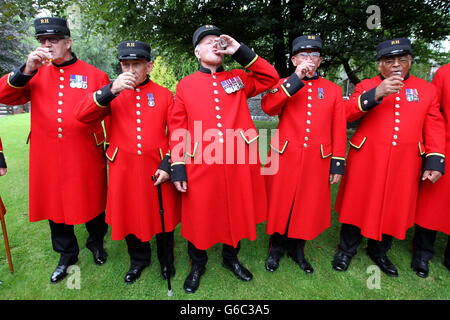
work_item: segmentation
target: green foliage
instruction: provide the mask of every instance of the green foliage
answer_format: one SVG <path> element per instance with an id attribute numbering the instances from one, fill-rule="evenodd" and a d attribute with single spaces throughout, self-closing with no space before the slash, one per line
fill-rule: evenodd
<path id="1" fill-rule="evenodd" d="M 26 34 L 31 23 L 30 20 L 35 11 L 31 4 L 31 1 L 22 1 L 20 7 L 16 2 L 10 1 L 0 0 L 0 72 L 0 76 L 11 71 L 22 63 L 23 63 L 27 55 L 31 48 L 29 44 L 22 42 L 21 40 Z"/>
<path id="2" fill-rule="evenodd" d="M 64 14 L 61 15 L 67 17 L 71 33 L 71 37 L 73 41 L 73 46 L 72 50 L 76 53 L 77 57 L 107 73 L 110 78 L 117 78 L 119 67 L 117 56 L 117 44 L 114 43 L 113 38 L 110 33 L 97 33 L 90 27 L 92 23 L 87 15 L 81 12 L 78 4 L 65 7 L 59 6 L 59 10 L 63 10 Z"/>
<path id="3" fill-rule="evenodd" d="M 178 82 L 173 72 L 168 65 L 160 55 L 154 61 L 154 65 L 151 74 L 151 80 L 156 83 L 170 90 L 174 95 L 176 91 L 176 86 Z"/>
<path id="4" fill-rule="evenodd" d="M 413 47 L 415 54 L 427 60 L 435 54 L 433 48 L 422 44 L 435 44 L 444 39 L 449 33 L 449 7 L 443 1 L 428 1 L 424 2 L 412 0 L 399 2 L 387 0 L 376 1 L 381 13 L 381 29 L 369 29 L 366 24 L 370 14 L 365 12 L 372 1 L 341 0 L 327 1 L 297 0 L 268 0 L 264 1 L 248 0 L 219 0 L 213 1 L 191 0 L 126 0 L 89 0 L 80 2 L 83 11 L 91 15 L 93 21 L 98 20 L 102 22 L 93 27 L 114 32 L 116 38 L 124 35 L 143 38 L 162 50 L 159 54 L 167 57 L 170 64 L 177 67 L 181 65 L 171 57 L 175 55 L 183 55 L 192 51 L 192 35 L 195 29 L 202 24 L 211 23 L 219 26 L 227 33 L 250 46 L 259 54 L 268 60 L 273 62 L 281 76 L 286 76 L 293 70 L 286 55 L 290 50 L 290 45 L 293 39 L 300 34 L 311 33 L 319 34 L 324 41 L 324 60 L 322 66 L 322 74 L 336 76 L 342 66 L 354 84 L 365 76 L 365 71 L 372 72 L 373 68 L 366 69 L 367 65 L 374 61 L 376 44 L 388 38 L 408 37 L 414 40 Z M 193 60 L 192 56 L 188 55 L 187 60 Z"/>

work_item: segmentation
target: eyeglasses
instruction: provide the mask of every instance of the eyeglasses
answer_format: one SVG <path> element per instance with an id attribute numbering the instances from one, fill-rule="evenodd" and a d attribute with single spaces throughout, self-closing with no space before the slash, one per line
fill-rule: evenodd
<path id="1" fill-rule="evenodd" d="M 299 52 L 297 55 L 301 57 L 306 58 L 309 56 L 312 58 L 319 58 L 320 56 L 320 52 L 313 52 L 307 53 L 309 52 Z"/>
<path id="2" fill-rule="evenodd" d="M 41 43 L 39 44 L 44 44 L 48 41 L 47 40 L 52 44 L 55 44 L 59 42 L 61 40 L 65 38 L 63 37 L 49 37 L 45 38 L 37 38 L 37 40 Z"/>
<path id="3" fill-rule="evenodd" d="M 395 61 L 397 61 L 401 64 L 405 64 L 409 63 L 410 60 L 408 56 L 403 56 L 399 57 L 390 57 L 382 59 L 382 61 L 384 64 L 389 66 L 395 63 Z"/>

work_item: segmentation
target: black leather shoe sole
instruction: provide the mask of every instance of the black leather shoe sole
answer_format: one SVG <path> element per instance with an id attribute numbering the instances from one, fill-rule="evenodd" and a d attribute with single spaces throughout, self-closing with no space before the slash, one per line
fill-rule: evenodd
<path id="1" fill-rule="evenodd" d="M 311 265 L 305 258 L 301 261 L 300 261 L 290 253 L 288 251 L 288 257 L 290 257 L 295 263 L 299 265 L 299 266 L 304 272 L 308 274 L 312 274 L 314 271 L 313 267 Z"/>
<path id="2" fill-rule="evenodd" d="M 67 264 L 62 265 L 58 265 L 53 272 L 50 279 L 50 283 L 55 284 L 53 283 L 57 283 L 64 279 L 67 275 L 68 274 L 67 271 L 68 267 L 75 264 L 78 260 L 79 259 L 74 259 L 74 260 L 70 262 Z"/>
<path id="3" fill-rule="evenodd" d="M 427 278 L 429 273 L 428 261 L 418 260 L 413 260 L 411 263 L 411 267 L 416 273 L 416 275 L 422 278 Z"/>
<path id="4" fill-rule="evenodd" d="M 353 258 L 340 252 L 337 252 L 334 257 L 332 264 L 333 269 L 337 271 L 346 271 L 348 268 L 352 259 Z"/>
<path id="5" fill-rule="evenodd" d="M 140 278 L 142 272 L 145 267 L 131 267 L 125 276 L 124 279 L 125 283 L 130 284 L 134 283 L 136 280 Z"/>
<path id="6" fill-rule="evenodd" d="M 222 262 L 222 266 L 231 271 L 232 271 L 235 276 L 242 281 L 247 282 L 252 280 L 253 276 L 249 270 L 248 270 L 243 266 L 239 263 L 234 263 L 230 265 L 224 262 Z"/>
<path id="7" fill-rule="evenodd" d="M 94 263 L 98 265 L 103 265 L 107 260 L 107 255 L 106 251 L 102 248 L 101 249 L 97 249 L 92 251 L 93 255 Z"/>
<path id="8" fill-rule="evenodd" d="M 191 268 L 191 271 L 185 280 L 183 287 L 186 293 L 190 294 L 191 293 L 195 293 L 199 287 L 200 281 L 201 276 L 203 275 L 206 269 L 206 268 L 202 267 L 204 268 L 197 268 L 193 270 Z"/>
<path id="9" fill-rule="evenodd" d="M 388 256 L 380 257 L 374 257 L 369 254 L 368 255 L 370 258 L 380 269 L 382 271 L 387 275 L 393 277 L 398 277 L 398 273 L 397 269 L 387 257 Z"/>
<path id="10" fill-rule="evenodd" d="M 273 272 L 277 270 L 279 266 L 279 259 L 274 258 L 273 256 L 269 255 L 269 256 L 266 260 L 265 265 L 265 269 L 270 272 Z"/>

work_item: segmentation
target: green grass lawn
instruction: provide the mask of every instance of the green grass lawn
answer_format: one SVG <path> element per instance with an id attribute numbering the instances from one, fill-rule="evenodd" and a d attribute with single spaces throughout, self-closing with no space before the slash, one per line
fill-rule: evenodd
<path id="1" fill-rule="evenodd" d="M 109 231 L 105 239 L 105 246 L 110 258 L 104 266 L 98 266 L 93 263 L 91 252 L 85 247 L 87 232 L 83 225 L 75 227 L 81 251 L 78 264 L 81 280 L 79 289 L 70 289 L 70 282 L 65 280 L 57 284 L 50 284 L 49 279 L 58 261 L 58 255 L 51 249 L 50 232 L 47 220 L 30 224 L 28 220 L 28 146 L 26 140 L 29 129 L 29 113 L 0 118 L 0 133 L 7 158 L 8 174 L 0 179 L 0 193 L 7 208 L 6 220 L 15 273 L 10 273 L 2 236 L 0 242 L 0 278 L 3 282 L 0 286 L 0 300 L 21 299 L 29 300 L 38 299 L 51 300 L 66 299 L 70 300 L 103 299 L 208 300 L 262 300 L 357 299 L 408 299 L 417 300 L 441 299 L 448 300 L 450 296 L 450 281 L 449 272 L 442 264 L 443 254 L 447 236 L 439 232 L 435 245 L 436 255 L 430 266 L 430 276 L 425 279 L 418 278 L 410 268 L 412 228 L 408 231 L 406 241 L 394 240 L 389 256 L 399 270 L 400 277 L 393 279 L 381 273 L 380 289 L 369 289 L 366 282 L 371 275 L 366 269 L 373 264 L 365 252 L 366 240 L 362 243 L 347 272 L 341 273 L 332 270 L 331 263 L 338 242 L 339 226 L 337 216 L 333 211 L 331 227 L 314 240 L 307 242 L 304 252 L 316 271 L 311 275 L 307 275 L 287 257 L 282 258 L 279 269 L 273 274 L 266 271 L 264 265 L 268 250 L 268 236 L 265 232 L 265 223 L 257 226 L 258 238 L 253 242 L 244 239 L 241 244 L 240 260 L 254 274 L 254 279 L 247 284 L 237 280 L 232 273 L 221 266 L 221 245 L 217 245 L 208 250 L 209 261 L 199 289 L 194 295 L 186 295 L 182 287 L 184 280 L 190 269 L 186 242 L 180 235 L 180 227 L 176 228 L 175 249 L 176 276 L 172 279 L 173 297 L 167 298 L 167 282 L 162 280 L 156 254 L 155 239 L 152 240 L 152 263 L 142 274 L 141 278 L 133 285 L 124 284 L 123 278 L 130 265 L 125 241 L 111 241 Z M 276 123 L 257 122 L 258 127 L 273 128 Z M 338 188 L 332 186 L 332 206 Z"/>

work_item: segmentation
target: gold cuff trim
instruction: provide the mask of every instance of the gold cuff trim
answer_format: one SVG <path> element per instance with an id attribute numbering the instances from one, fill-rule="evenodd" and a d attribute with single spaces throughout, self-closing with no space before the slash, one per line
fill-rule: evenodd
<path id="1" fill-rule="evenodd" d="M 425 156 L 428 157 L 432 155 L 440 156 L 444 158 L 445 158 L 445 155 L 444 154 L 436 153 L 430 153 Z"/>
<path id="2" fill-rule="evenodd" d="M 280 154 L 283 154 L 288 144 L 288 141 L 286 140 L 282 149 L 280 150 L 277 149 L 270 144 L 270 147 L 275 151 Z"/>
<path id="3" fill-rule="evenodd" d="M 173 162 L 171 165 L 171 166 L 180 165 L 180 164 L 185 165 L 185 162 L 181 161 L 177 162 Z"/>
<path id="4" fill-rule="evenodd" d="M 356 145 L 354 144 L 350 141 L 349 140 L 350 145 L 357 149 L 360 149 L 365 142 L 367 138 L 365 136 L 364 138 L 359 145 Z"/>
<path id="5" fill-rule="evenodd" d="M 291 96 L 287 90 L 284 86 L 282 83 L 281 88 L 290 99 Z"/>
<path id="6" fill-rule="evenodd" d="M 248 64 L 243 68 L 247 69 L 253 64 L 254 64 L 257 59 L 258 59 L 258 55 L 256 55 L 249 64 Z"/>
<path id="7" fill-rule="evenodd" d="M 247 144 L 251 144 L 253 142 L 258 139 L 259 135 L 256 136 L 250 140 L 247 139 L 244 134 L 243 131 L 240 131 L 240 134 L 241 136 Z"/>
<path id="8" fill-rule="evenodd" d="M 8 75 L 7 80 L 7 84 L 11 87 L 15 89 L 20 89 L 24 88 L 24 86 L 20 87 L 12 85 L 9 80 L 11 75 L 14 73 L 12 72 Z"/>
<path id="9" fill-rule="evenodd" d="M 102 109 L 106 107 L 107 106 L 104 106 L 98 103 L 97 99 L 96 98 L 96 92 L 94 92 L 93 95 L 93 99 L 95 103 L 98 107 L 102 108 Z"/>
<path id="10" fill-rule="evenodd" d="M 198 147 L 198 142 L 196 142 L 194 146 L 194 149 L 192 154 L 191 154 L 187 152 L 186 151 L 186 155 L 192 158 L 194 158 Z"/>
<path id="11" fill-rule="evenodd" d="M 321 157 L 324 159 L 329 157 L 333 154 L 332 153 L 331 151 L 328 155 L 324 155 L 323 150 L 323 144 L 320 144 Z"/>
<path id="12" fill-rule="evenodd" d="M 362 109 L 361 105 L 361 101 L 360 100 L 362 95 L 361 94 L 358 98 L 358 106 L 360 111 L 364 113 L 369 112 L 367 111 L 363 109 Z"/>
<path id="13" fill-rule="evenodd" d="M 332 159 L 341 160 L 345 161 L 346 159 L 342 157 L 336 157 L 332 156 Z"/>

